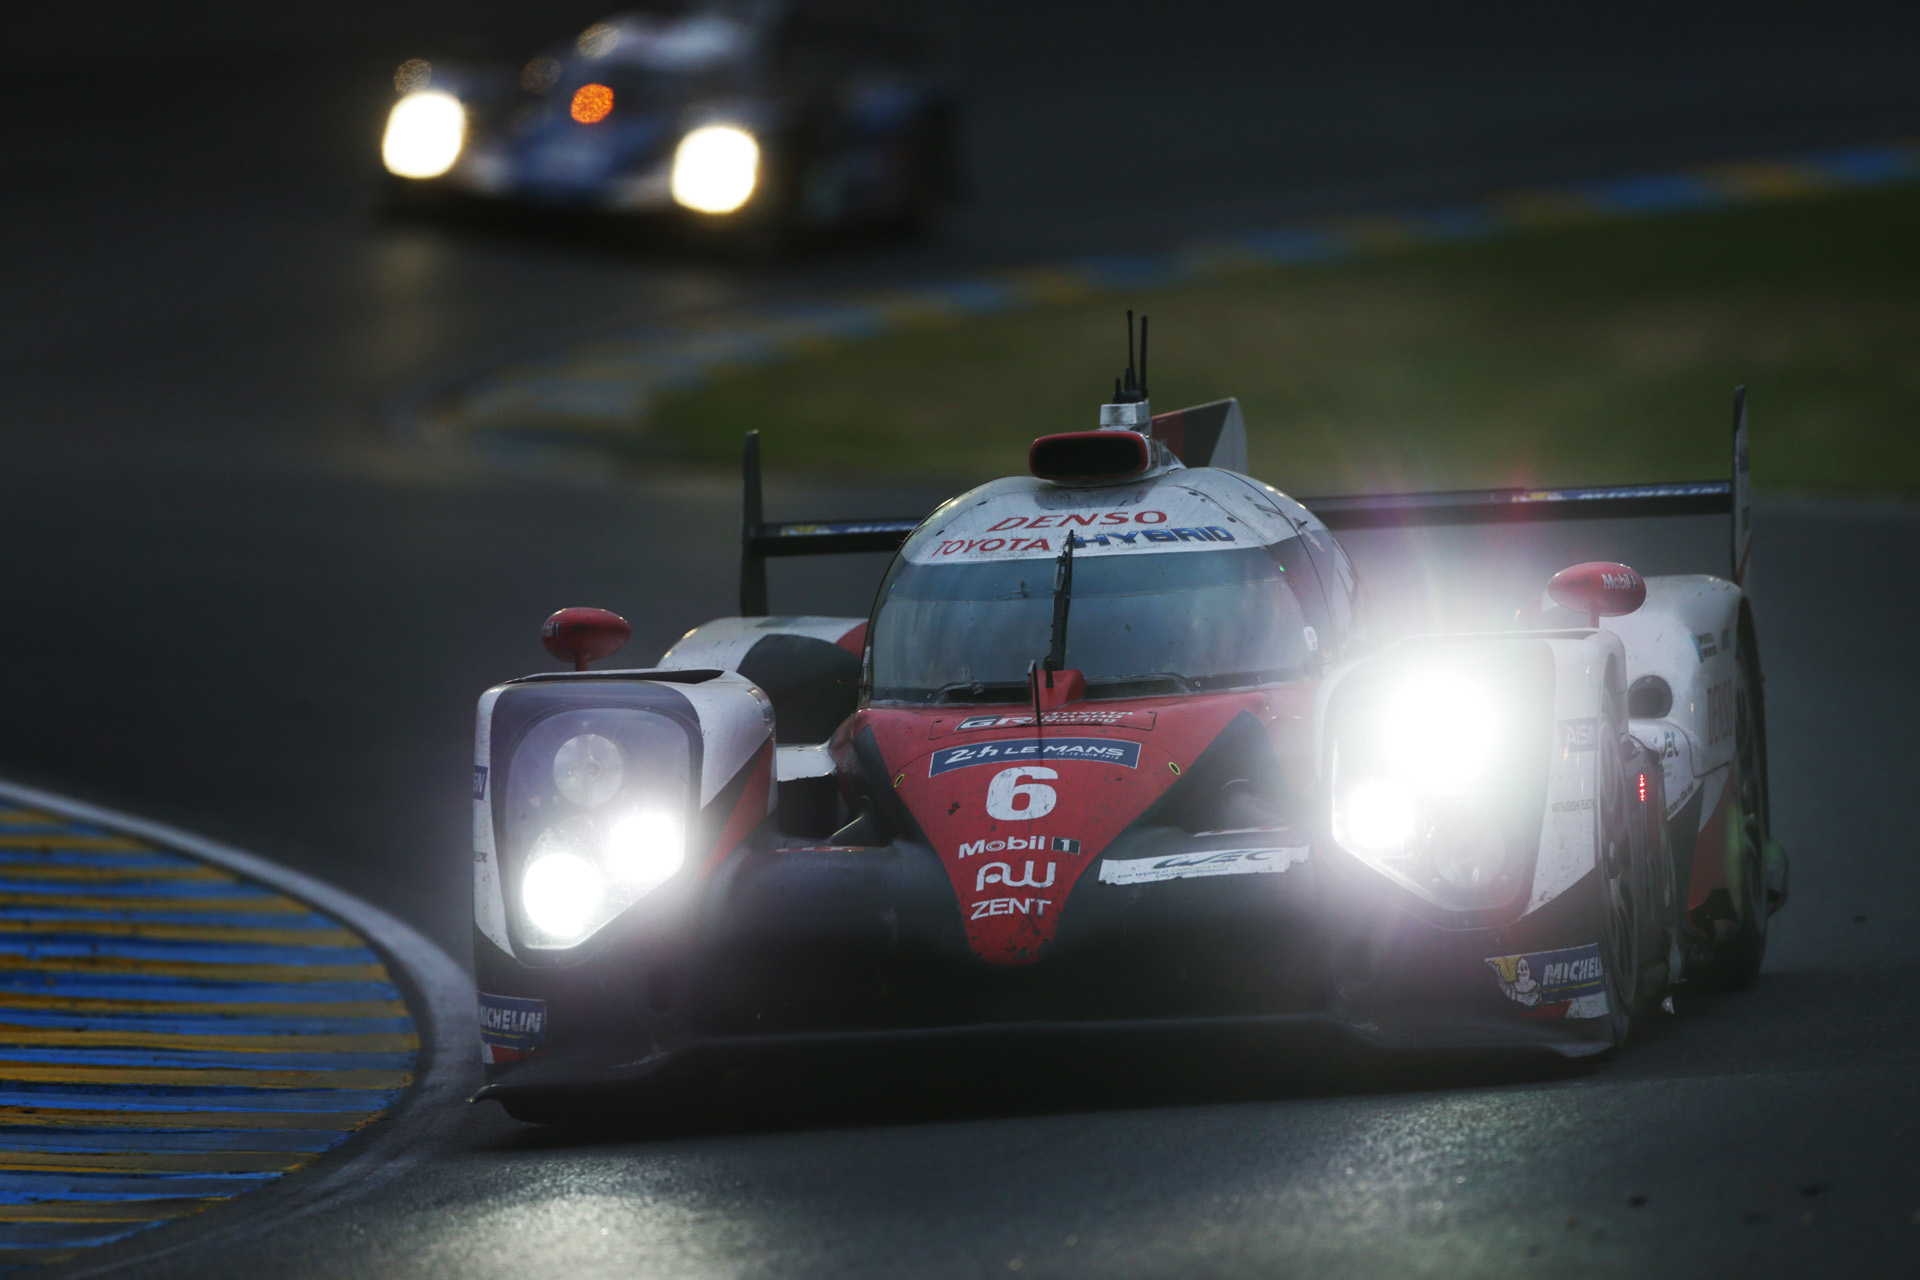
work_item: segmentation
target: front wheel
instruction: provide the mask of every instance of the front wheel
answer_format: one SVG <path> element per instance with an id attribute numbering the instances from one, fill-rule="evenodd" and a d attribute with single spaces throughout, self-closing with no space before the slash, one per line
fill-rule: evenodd
<path id="1" fill-rule="evenodd" d="M 1732 936 L 1719 946 L 1708 975 L 1719 985 L 1733 990 L 1749 986 L 1756 979 L 1764 959 L 1767 937 L 1768 909 L 1765 865 L 1767 804 L 1766 783 L 1750 650 L 1744 638 L 1738 650 L 1735 686 L 1735 776 L 1731 784 L 1737 787 L 1736 837 L 1739 841 L 1737 926 Z"/>
<path id="2" fill-rule="evenodd" d="M 1626 779 L 1613 751 L 1604 757 L 1599 782 L 1601 799 L 1600 826 L 1601 856 L 1598 863 L 1601 917 L 1600 940 L 1612 1043 L 1616 1048 L 1626 1041 L 1638 1008 L 1641 979 L 1641 932 L 1639 883 L 1633 839 L 1628 825 L 1635 815 L 1627 798 Z M 1602 741 L 1610 743 L 1617 741 L 1609 731 Z"/>
<path id="3" fill-rule="evenodd" d="M 1768 836 L 1766 780 L 1752 653 L 1744 637 L 1737 649 L 1735 687 L 1735 774 L 1729 785 L 1735 786 L 1737 806 L 1733 837 L 1739 840 L 1735 930 L 1716 950 L 1706 975 L 1714 985 L 1736 990 L 1753 984 L 1762 966 L 1766 949 L 1769 908 L 1765 861 Z"/>

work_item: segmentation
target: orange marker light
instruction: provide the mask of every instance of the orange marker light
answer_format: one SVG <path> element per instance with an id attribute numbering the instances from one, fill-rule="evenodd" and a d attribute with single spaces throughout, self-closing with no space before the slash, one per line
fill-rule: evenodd
<path id="1" fill-rule="evenodd" d="M 590 83 L 578 89 L 572 98 L 570 112 L 572 119 L 583 124 L 595 124 L 605 119 L 613 109 L 614 95 L 612 88 L 602 84 Z"/>

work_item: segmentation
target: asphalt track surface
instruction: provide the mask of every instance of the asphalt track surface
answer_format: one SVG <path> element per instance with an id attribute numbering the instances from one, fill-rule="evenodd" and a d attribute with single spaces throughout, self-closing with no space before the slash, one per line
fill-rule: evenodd
<path id="1" fill-rule="evenodd" d="M 454 7 L 331 7 L 325 19 L 205 10 L 163 28 L 133 7 L 21 16 L 2 94 L 20 128 L 5 154 L 0 541 L 10 625 L 0 630 L 0 772 L 199 830 L 342 886 L 464 955 L 468 904 L 465 778 L 472 697 L 492 680 L 543 666 L 534 628 L 557 604 L 597 602 L 634 618 L 640 658 L 731 603 L 733 489 L 721 478 L 667 477 L 632 487 L 519 473 L 395 441 L 382 410 L 415 379 L 572 328 L 1082 248 L 1143 247 L 1208 229 L 1678 163 L 1920 133 L 1911 6 L 1539 15 L 1512 6 L 1438 17 L 1425 6 L 1294 9 L 1057 4 L 976 9 L 975 199 L 942 237 L 754 269 L 622 246 L 370 223 L 363 162 L 377 134 L 381 77 Z M 214 1210 L 142 1274 L 1118 1274 L 1903 1274 L 1919 1241 L 1920 875 L 1911 832 L 1914 604 L 1897 586 L 1920 571 L 1920 522 L 1909 508 L 1779 501 L 1760 510 L 1755 591 L 1768 674 L 1777 829 L 1795 856 L 1794 899 L 1753 992 L 1687 1001 L 1616 1062 L 1571 1076 L 1487 1063 L 1332 1064 L 1307 1046 L 1215 1046 L 1065 1064 L 1004 1060 L 913 1076 L 862 1066 L 678 1134 L 582 1137 L 520 1128 L 487 1107 L 421 1124 L 407 1170 L 300 1214 L 303 1173 L 254 1209 Z M 1652 571 L 1719 563 L 1716 529 L 1565 527 L 1543 541 L 1474 550 L 1476 578 L 1439 594 L 1460 601 L 1494 575 L 1515 588 L 1600 549 Z M 775 577 L 776 607 L 863 612 L 872 567 L 813 565 Z M 912 512 L 938 495 L 775 486 L 773 515 Z M 1394 576 L 1461 565 L 1469 551 L 1449 538 L 1425 548 L 1361 546 L 1383 598 Z M 1755 448 L 1765 449 L 1764 374 L 1756 371 Z"/>

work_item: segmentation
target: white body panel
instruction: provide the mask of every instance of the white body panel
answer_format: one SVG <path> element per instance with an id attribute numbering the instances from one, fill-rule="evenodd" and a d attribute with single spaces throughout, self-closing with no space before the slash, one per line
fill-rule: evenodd
<path id="1" fill-rule="evenodd" d="M 1225 545 L 1264 546 L 1293 535 L 1306 517 L 1305 509 L 1268 487 L 1234 473 L 1209 468 L 1181 469 L 1132 483 L 1099 487 L 1099 510 L 1088 511 L 1088 489 L 1060 487 L 1032 477 L 1012 477 L 985 484 L 940 507 L 906 543 L 902 552 L 912 563 L 960 563 L 1057 557 L 1064 537 L 1073 536 L 1075 557 L 1215 550 Z"/>
<path id="2" fill-rule="evenodd" d="M 1555 661 L 1554 751 L 1549 762 L 1546 811 L 1543 817 L 1537 861 L 1526 911 L 1535 911 L 1568 889 L 1596 865 L 1599 811 L 1598 747 L 1605 748 L 1605 737 L 1593 744 L 1580 744 L 1562 726 L 1589 721 L 1599 726 L 1623 723 L 1625 651 L 1618 638 L 1603 632 L 1591 632 L 1582 639 L 1549 639 Z"/>
<path id="3" fill-rule="evenodd" d="M 671 686 L 691 703 L 699 718 L 702 743 L 699 806 L 707 806 L 774 734 L 774 713 L 772 703 L 762 691 L 742 676 L 729 672 L 711 681 L 696 685 Z M 768 813 L 773 813 L 778 780 L 768 791 Z"/>
<path id="4" fill-rule="evenodd" d="M 1734 688 L 1741 589 L 1728 581 L 1705 574 L 1646 578 L 1647 602 L 1633 614 L 1602 620 L 1603 629 L 1618 636 L 1626 646 L 1629 682 L 1651 675 L 1664 679 L 1672 690 L 1673 706 L 1667 717 L 1631 721 L 1633 735 L 1662 756 L 1670 817 L 1703 789 L 1702 814 L 1711 813 L 1730 772 L 1734 749 Z"/>
<path id="5" fill-rule="evenodd" d="M 775 634 L 795 634 L 837 644 L 866 622 L 865 618 L 809 616 L 772 616 L 768 617 L 727 617 L 708 622 L 688 632 L 663 655 L 658 665 L 660 669 L 684 669 L 715 668 L 732 672 L 758 641 Z"/>
<path id="6" fill-rule="evenodd" d="M 483 693 L 477 708 L 474 761 L 476 785 L 473 805 L 475 866 L 474 871 L 474 904 L 476 925 L 483 935 L 503 950 L 510 950 L 506 925 L 504 901 L 498 866 L 490 803 L 492 781 L 490 776 L 492 712 L 502 690 L 498 686 Z"/>

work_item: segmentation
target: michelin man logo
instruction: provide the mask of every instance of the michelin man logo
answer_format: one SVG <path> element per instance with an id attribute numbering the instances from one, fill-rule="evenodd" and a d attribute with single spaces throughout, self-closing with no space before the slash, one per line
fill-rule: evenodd
<path id="1" fill-rule="evenodd" d="M 1541 1001 L 1540 986 L 1533 978 L 1529 959 L 1525 956 L 1511 956 L 1491 959 L 1487 962 L 1495 969 L 1503 992 L 1508 998 L 1528 1007 L 1537 1006 Z"/>
<path id="2" fill-rule="evenodd" d="M 1492 970 L 1504 995 L 1530 1012 L 1522 1016 L 1578 1019 L 1605 1016 L 1608 1011 L 1604 965 L 1597 943 L 1553 951 L 1486 958 L 1485 962 Z"/>

